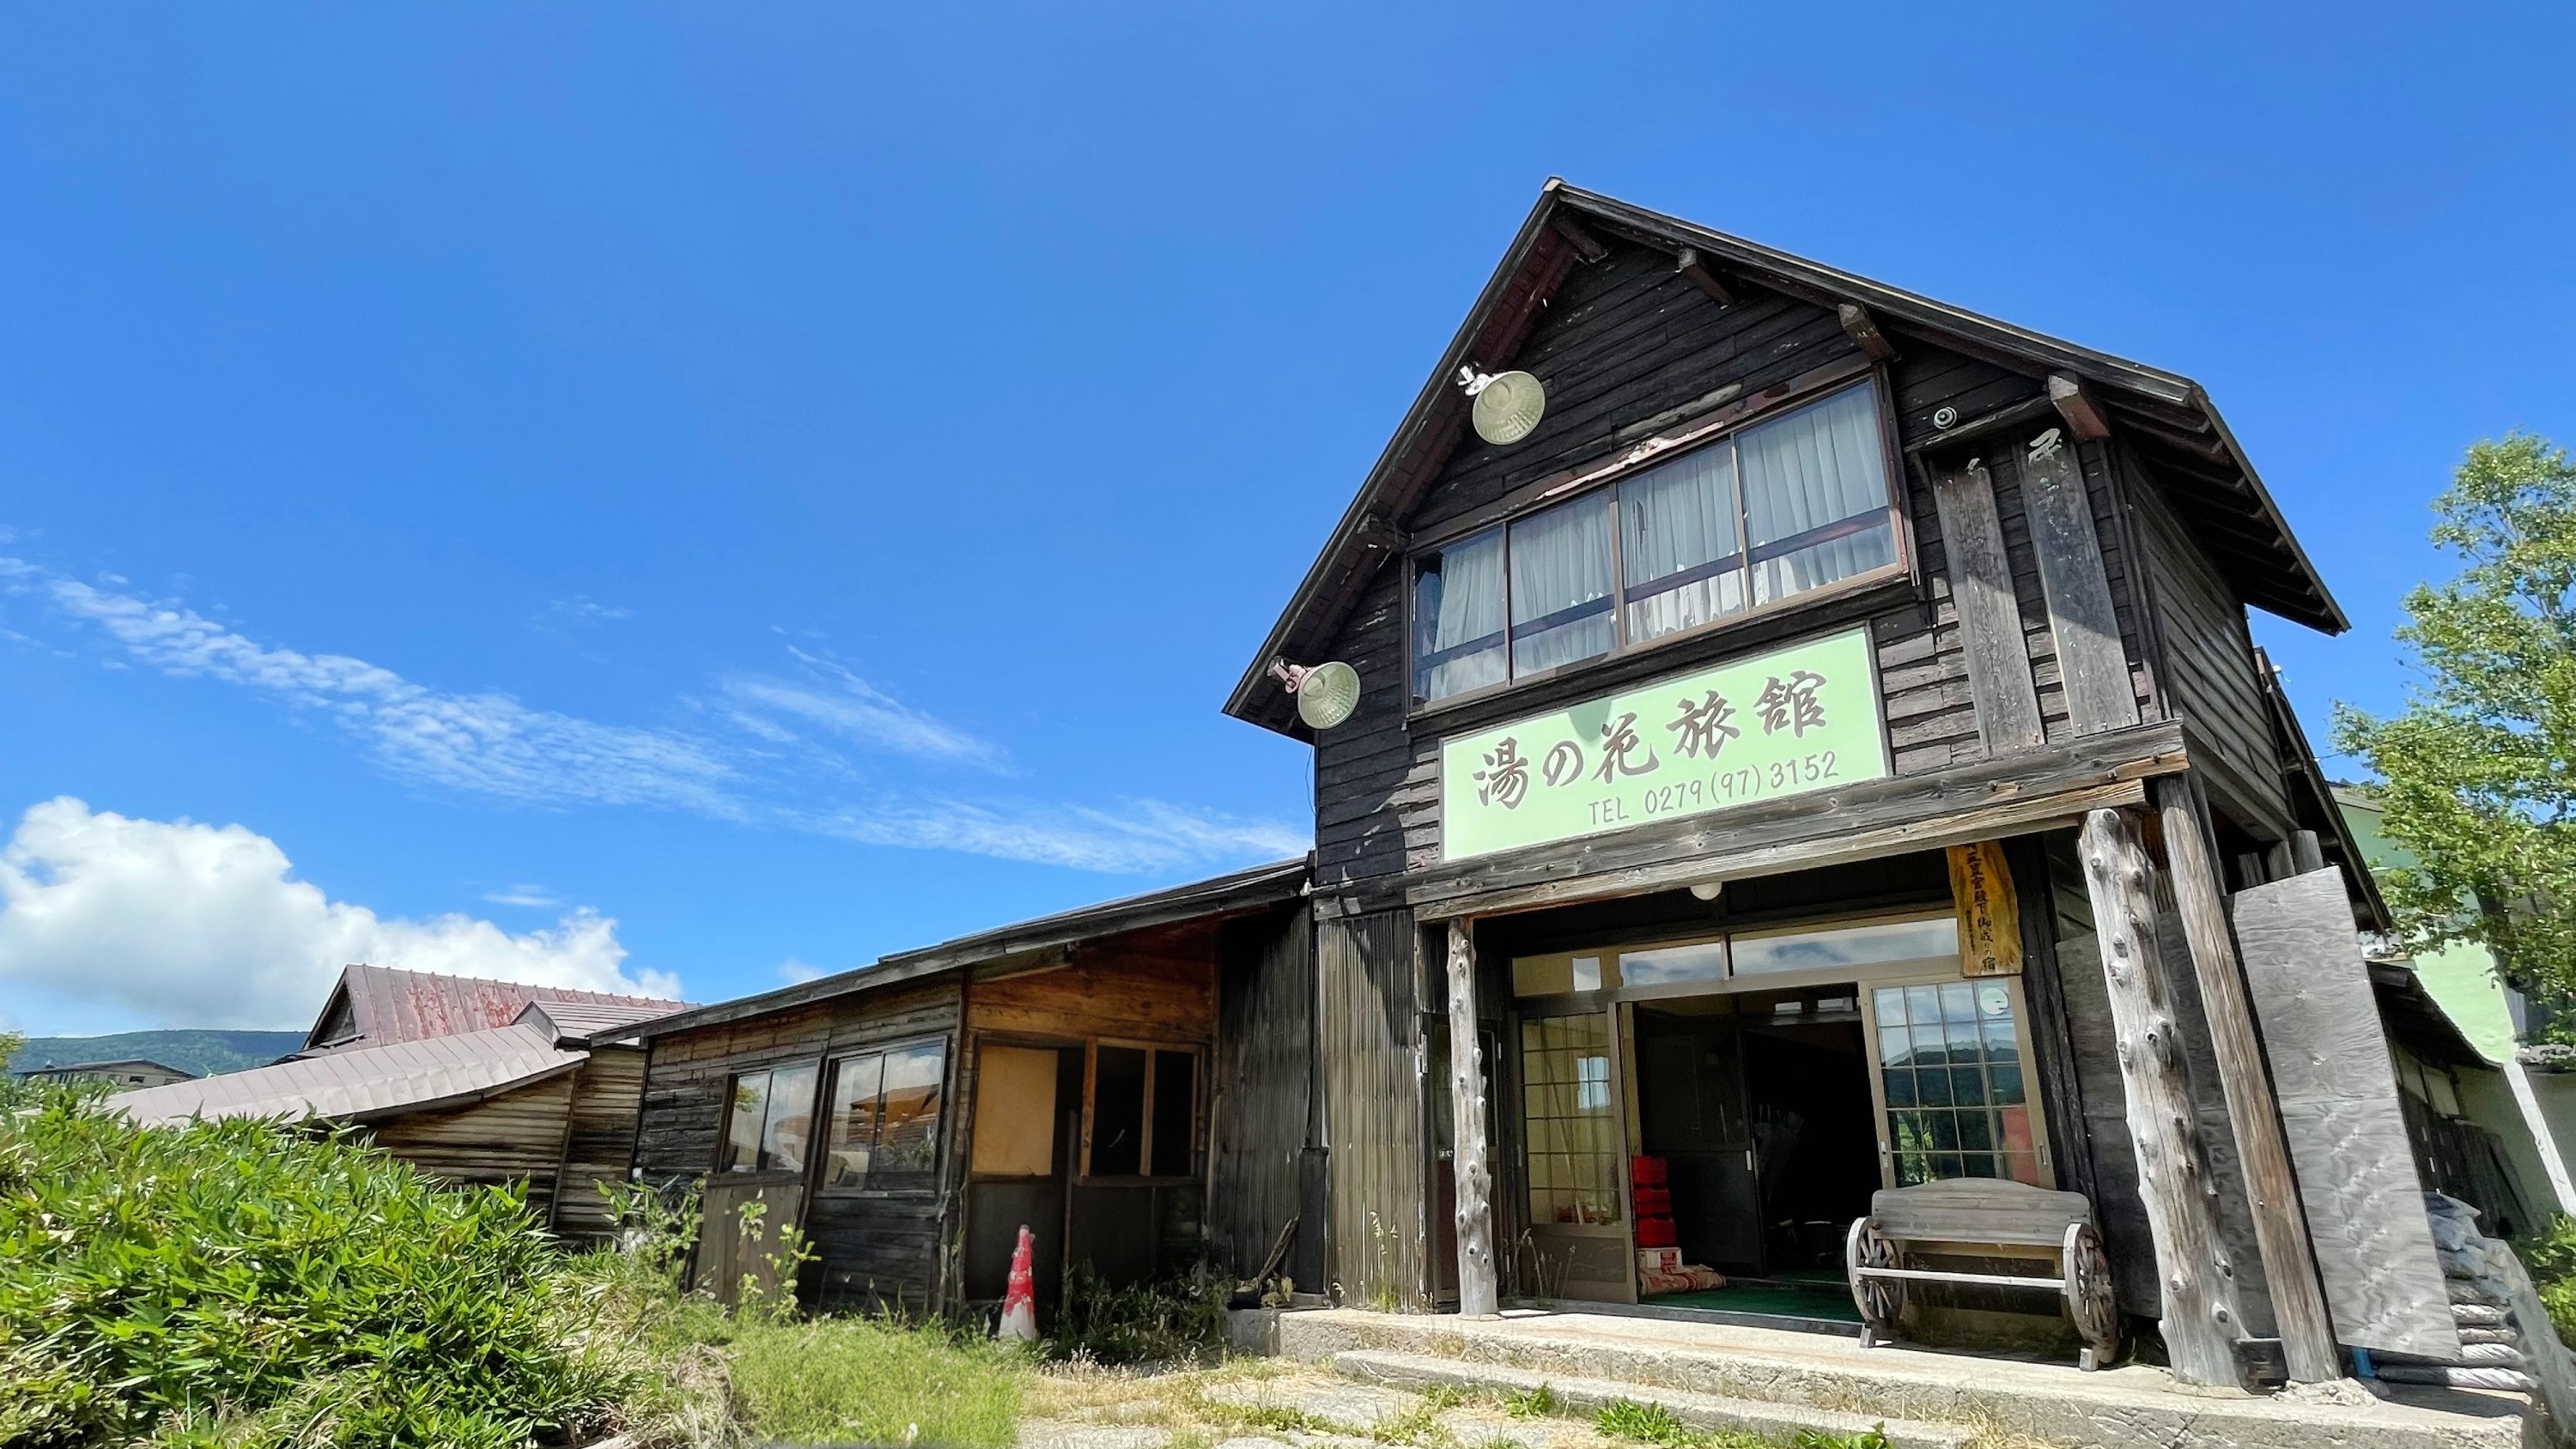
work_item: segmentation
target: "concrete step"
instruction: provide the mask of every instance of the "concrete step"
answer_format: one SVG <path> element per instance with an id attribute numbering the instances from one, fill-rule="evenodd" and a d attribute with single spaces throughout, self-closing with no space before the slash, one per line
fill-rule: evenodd
<path id="1" fill-rule="evenodd" d="M 1750 1400 L 1601 1379 L 1559 1376 L 1537 1371 L 1414 1354 L 1358 1350 L 1336 1353 L 1330 1362 L 1338 1373 L 1363 1381 L 1419 1390 L 1442 1386 L 1463 1390 L 1516 1394 L 1546 1388 L 1562 1406 L 1560 1412 L 1587 1418 L 1615 1401 L 1663 1407 L 1690 1430 L 1737 1430 L 1787 1441 L 1807 1429 L 1835 1436 L 1857 1435 L 1878 1427 L 1893 1449 L 1962 1449 L 1975 1435 L 1969 1427 L 1893 1420 L 1806 1406 Z"/>
<path id="2" fill-rule="evenodd" d="M 2368 1389 L 2355 1383 L 2307 1386 L 2275 1397 L 2180 1385 L 2164 1369 L 2134 1364 L 2088 1373 L 2067 1361 L 1946 1352 L 1900 1345 L 1865 1349 L 1852 1339 L 1750 1327 L 1587 1313 L 1512 1311 L 1493 1319 L 1332 1309 L 1283 1313 L 1277 1323 L 1277 1352 L 1283 1357 L 1340 1368 L 1346 1355 L 1391 1355 L 1391 1360 L 1351 1357 L 1352 1368 L 1401 1360 L 1419 1375 L 1428 1361 L 1470 1378 L 1508 1372 L 1523 1388 L 1543 1379 L 1561 1392 L 1572 1383 L 1612 1386 L 1599 1392 L 1643 1401 L 1678 1392 L 1724 1403 L 1852 1416 L 1862 1428 L 1877 1420 L 2012 1435 L 2091 1449 L 2523 1449 L 2527 1401 L 2518 1395 L 2441 1389 Z"/>

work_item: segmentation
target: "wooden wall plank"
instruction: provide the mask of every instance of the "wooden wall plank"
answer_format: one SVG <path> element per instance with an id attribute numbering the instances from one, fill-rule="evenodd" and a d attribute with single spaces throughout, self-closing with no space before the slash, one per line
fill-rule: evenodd
<path id="1" fill-rule="evenodd" d="M 1219 1261 L 1242 1276 L 1257 1271 L 1287 1224 L 1298 1216 L 1298 1158 L 1306 1144 L 1312 1083 L 1313 967 L 1314 924 L 1309 910 L 1302 908 L 1232 924 L 1221 948 L 1221 979 L 1212 1122 L 1210 1241 Z M 1325 1232 L 1319 1221 L 1299 1231 Z"/>
<path id="2" fill-rule="evenodd" d="M 1421 1046 L 1417 1008 L 1418 941 L 1410 912 L 1397 909 L 1319 923 L 1317 944 L 1329 1177 L 1330 1277 L 1345 1304 L 1426 1307 L 1424 1143 L 1422 1137 Z"/>
<path id="3" fill-rule="evenodd" d="M 1192 962 L 1123 955 L 1109 948 L 1081 953 L 1072 964 L 976 984 L 967 1000 L 967 1025 L 972 1031 L 1058 1037 L 1094 1036 L 1205 1045 L 1216 1037 L 1215 966 L 1212 943 L 1209 957 Z"/>
<path id="4" fill-rule="evenodd" d="M 1976 702 L 1979 732 L 1988 756 L 1999 756 L 2037 747 L 2046 741 L 1990 474 L 1981 459 L 1970 458 L 1964 465 L 1936 471 L 1932 484 L 1948 561 L 1950 592 L 1958 607 L 1969 687 Z"/>
<path id="5" fill-rule="evenodd" d="M 2071 729 L 2080 734 L 2137 724 L 2139 715 L 2128 654 L 2117 617 L 2087 489 L 2073 446 L 2054 427 L 2023 443 L 2019 453 L 2024 492 Z"/>
<path id="6" fill-rule="evenodd" d="M 2459 1342 L 2437 1258 L 2385 1036 L 2340 870 L 2324 869 L 2249 888 L 2234 898 L 2234 919 L 2247 980 L 2264 1039 L 2326 1298 L 2340 1343 L 2387 1351 L 2456 1360 Z"/>

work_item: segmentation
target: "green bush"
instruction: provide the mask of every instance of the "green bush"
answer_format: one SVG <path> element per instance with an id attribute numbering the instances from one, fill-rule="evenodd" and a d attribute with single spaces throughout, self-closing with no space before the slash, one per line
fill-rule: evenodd
<path id="1" fill-rule="evenodd" d="M 2576 1218 L 2554 1216 L 2540 1233 L 2515 1240 L 2512 1245 L 2531 1277 L 2559 1339 L 2576 1347 Z"/>
<path id="2" fill-rule="evenodd" d="M 1062 1359 L 1083 1359 L 1106 1365 L 1193 1363 L 1222 1353 L 1226 1340 L 1226 1304 L 1232 1286 L 1203 1271 L 1123 1288 L 1110 1288 L 1087 1263 L 1076 1263 L 1069 1272 L 1056 1332 L 1046 1344 L 1050 1355 Z"/>
<path id="3" fill-rule="evenodd" d="M 112 1444 L 426 1446 L 467 1449 L 562 1441 L 609 1424 L 636 1375 L 624 1342 L 590 1329 L 592 1308 L 512 1191 L 447 1189 L 347 1136 L 240 1120 L 143 1130 L 104 1109 L 95 1093 L 41 1084 L 0 1083 L 0 1444 L 70 1448 Z"/>

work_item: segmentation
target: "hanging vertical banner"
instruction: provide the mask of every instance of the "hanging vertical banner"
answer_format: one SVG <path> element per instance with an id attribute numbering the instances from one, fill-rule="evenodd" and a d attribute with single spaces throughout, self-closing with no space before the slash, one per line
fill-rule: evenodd
<path id="1" fill-rule="evenodd" d="M 1982 976 L 2020 973 L 2023 957 L 2016 898 L 2002 847 L 1994 840 L 1948 847 L 1948 868 L 1958 918 L 1961 967 L 1964 976 Z"/>

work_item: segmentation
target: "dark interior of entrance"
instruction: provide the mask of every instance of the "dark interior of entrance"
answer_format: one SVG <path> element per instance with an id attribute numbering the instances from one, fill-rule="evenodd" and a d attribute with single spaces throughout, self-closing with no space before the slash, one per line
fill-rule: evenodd
<path id="1" fill-rule="evenodd" d="M 1853 989 L 1831 989 L 1690 998 L 1635 1008 L 1639 1138 L 1645 1153 L 1666 1159 L 1677 1242 L 1687 1260 L 1717 1268 L 1742 1288 L 1813 1283 L 1840 1288 L 1842 1237 L 1854 1219 L 1865 1215 L 1880 1178 L 1864 1034 Z"/>

